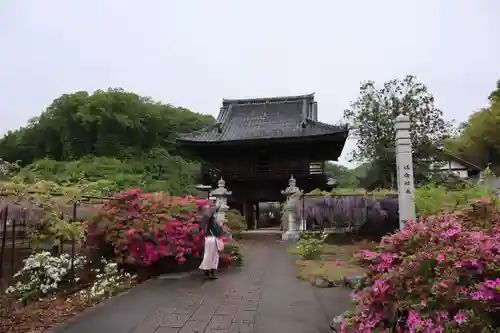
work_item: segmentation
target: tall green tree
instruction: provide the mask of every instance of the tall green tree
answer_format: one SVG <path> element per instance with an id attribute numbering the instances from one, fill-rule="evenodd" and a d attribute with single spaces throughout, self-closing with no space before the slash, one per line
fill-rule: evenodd
<path id="1" fill-rule="evenodd" d="M 500 173 L 500 79 L 495 90 L 489 95 L 490 105 L 472 114 L 466 122 L 461 126 L 460 133 L 456 136 L 446 141 L 446 148 L 462 158 L 484 167 L 490 164 L 491 169 L 496 173 Z"/>
<path id="2" fill-rule="evenodd" d="M 492 94 L 489 95 L 489 99 L 491 103 L 493 103 L 495 99 L 500 99 L 500 78 L 496 83 L 496 89 L 490 93 Z"/>
<path id="3" fill-rule="evenodd" d="M 442 147 L 443 142 L 450 134 L 453 125 L 444 119 L 442 111 L 436 108 L 434 104 L 434 98 L 425 85 L 417 80 L 414 76 L 409 75 L 401 80 L 397 79 L 386 82 L 382 87 L 377 88 L 374 81 L 368 81 L 361 84 L 359 96 L 344 113 L 345 118 L 351 126 L 351 132 L 358 139 L 356 149 L 353 154 L 353 160 L 371 163 L 372 170 L 369 174 L 370 184 L 365 183 L 367 187 L 394 187 L 396 178 L 395 139 L 394 121 L 398 115 L 404 114 L 409 116 L 411 121 L 411 135 L 416 181 L 423 181 L 428 175 L 430 161 L 435 155 L 436 149 Z"/>
<path id="4" fill-rule="evenodd" d="M 87 155 L 125 158 L 138 155 L 157 147 L 165 149 L 170 153 L 175 152 L 175 138 L 181 133 L 197 130 L 214 122 L 214 117 L 192 112 L 186 109 L 160 103 L 121 89 L 110 89 L 106 90 L 98 90 L 90 94 L 84 91 L 61 95 L 39 116 L 30 120 L 27 126 L 7 133 L 0 142 L 0 157 L 8 161 L 20 160 L 24 165 L 41 158 L 49 158 L 60 161 L 75 160 Z"/>
<path id="5" fill-rule="evenodd" d="M 339 188 L 345 188 L 354 189 L 359 186 L 359 181 L 356 176 L 355 171 L 339 164 L 329 162 L 325 164 L 325 173 L 328 177 L 332 177 L 337 183 Z"/>

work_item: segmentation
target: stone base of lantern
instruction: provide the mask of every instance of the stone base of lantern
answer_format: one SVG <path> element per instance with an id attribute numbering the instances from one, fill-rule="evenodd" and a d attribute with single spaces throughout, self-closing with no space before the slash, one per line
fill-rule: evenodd
<path id="1" fill-rule="evenodd" d="M 299 231 L 295 230 L 288 230 L 282 234 L 282 240 L 285 241 L 292 242 L 296 242 L 299 240 L 300 236 L 300 235 Z"/>

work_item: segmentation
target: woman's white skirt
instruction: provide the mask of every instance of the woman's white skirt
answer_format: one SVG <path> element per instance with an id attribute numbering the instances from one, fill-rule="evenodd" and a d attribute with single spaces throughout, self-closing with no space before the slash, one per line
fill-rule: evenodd
<path id="1" fill-rule="evenodd" d="M 203 260 L 199 268 L 202 270 L 209 270 L 218 268 L 219 258 L 219 252 L 217 244 L 217 239 L 213 236 L 208 236 L 205 238 L 204 253 Z"/>

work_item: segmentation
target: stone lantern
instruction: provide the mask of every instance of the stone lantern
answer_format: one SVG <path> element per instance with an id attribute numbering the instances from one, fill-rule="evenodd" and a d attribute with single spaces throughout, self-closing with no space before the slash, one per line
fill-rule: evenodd
<path id="1" fill-rule="evenodd" d="M 227 190 L 225 185 L 225 181 L 221 178 L 218 182 L 218 187 L 210 193 L 210 197 L 213 197 L 215 200 L 215 206 L 217 209 L 217 213 L 216 217 L 218 221 L 226 222 L 226 213 L 229 209 L 229 206 L 227 204 L 227 197 L 233 194 L 232 192 Z"/>
<path id="2" fill-rule="evenodd" d="M 287 222 L 287 229 L 282 236 L 282 240 L 292 241 L 296 241 L 299 237 L 299 233 L 297 223 L 297 218 L 296 213 L 294 209 L 295 200 L 294 200 L 296 196 L 302 194 L 302 192 L 296 185 L 296 181 L 292 174 L 289 180 L 288 187 L 284 190 L 280 192 L 286 197 L 286 201 L 284 205 L 285 214 Z"/>
<path id="3" fill-rule="evenodd" d="M 212 187 L 213 186 L 200 184 L 198 185 L 196 185 L 196 189 L 200 191 L 201 192 L 206 192 L 207 194 L 207 199 L 209 199 L 209 194 Z"/>

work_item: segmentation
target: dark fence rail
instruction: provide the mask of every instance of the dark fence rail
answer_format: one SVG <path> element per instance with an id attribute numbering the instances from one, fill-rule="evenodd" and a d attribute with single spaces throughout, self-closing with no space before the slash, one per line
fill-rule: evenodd
<path id="1" fill-rule="evenodd" d="M 9 205 L 0 209 L 0 235 L 1 239 L 0 250 L 0 278 L 4 281 L 7 276 L 12 276 L 19 268 L 20 261 L 30 252 L 30 245 L 27 230 L 26 218 L 27 212 L 23 209 L 19 210 L 9 209 Z"/>
<path id="2" fill-rule="evenodd" d="M 33 251 L 33 247 L 30 241 L 30 231 L 42 227 L 43 211 L 28 201 L 15 202 L 8 199 L 9 194 L 1 193 L 0 197 L 0 295 L 2 295 L 12 280 L 13 276 L 23 265 L 23 260 L 27 258 Z M 103 197 L 95 197 L 87 196 L 83 198 L 89 202 L 84 202 L 74 203 L 61 208 L 59 213 L 61 218 L 70 222 L 82 221 L 87 218 L 94 215 L 102 204 L 115 198 Z M 39 249 L 49 251 L 54 255 L 59 255 L 63 253 L 68 253 L 71 257 L 72 262 L 71 269 L 73 271 L 73 262 L 80 250 L 80 239 L 71 239 L 69 240 L 58 240 L 55 245 L 53 241 L 42 241 L 39 245 Z M 54 196 L 62 196 L 59 194 L 51 194 Z"/>

